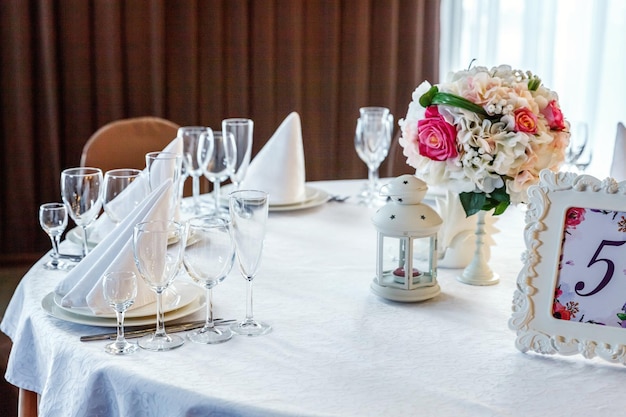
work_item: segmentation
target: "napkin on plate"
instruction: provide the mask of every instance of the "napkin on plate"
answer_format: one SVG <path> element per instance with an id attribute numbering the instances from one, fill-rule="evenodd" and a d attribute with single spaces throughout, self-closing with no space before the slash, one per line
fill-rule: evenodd
<path id="1" fill-rule="evenodd" d="M 112 313 L 111 308 L 103 297 L 102 278 L 106 272 L 116 270 L 130 270 L 137 274 L 138 293 L 135 301 L 131 309 L 140 307 L 155 301 L 156 295 L 141 278 L 135 264 L 132 243 L 134 225 L 139 222 L 157 220 L 167 220 L 171 193 L 175 191 L 170 179 L 147 196 L 143 203 L 138 206 L 120 223 L 116 229 L 103 240 L 80 262 L 76 265 L 56 287 L 55 292 L 62 297 L 61 303 L 62 307 L 89 307 L 95 314 Z"/>
<path id="2" fill-rule="evenodd" d="M 145 196 L 149 191 L 149 183 L 147 168 L 145 168 L 139 178 L 132 182 L 109 204 L 114 205 L 123 205 L 127 204 L 134 205 L 138 194 Z M 115 223 L 111 221 L 106 212 L 103 212 L 90 228 L 89 233 L 89 240 L 92 242 L 101 242 L 115 227 Z M 183 151 L 183 146 L 182 139 L 177 137 L 172 140 L 162 151 L 167 152 L 177 153 L 182 155 Z M 178 211 L 176 217 L 178 219 Z"/>
<path id="3" fill-rule="evenodd" d="M 293 112 L 288 115 L 268 141 L 251 162 L 246 175 L 240 187 L 242 189 L 258 189 L 269 193 L 270 203 L 276 205 L 285 205 L 299 203 L 305 200 L 306 196 L 305 179 L 305 164 L 300 116 L 297 112 Z"/>
<path id="4" fill-rule="evenodd" d="M 622 122 L 617 123 L 617 130 L 614 147 L 614 150 L 610 172 L 610 176 L 617 181 L 622 181 L 626 180 L 626 165 L 624 161 L 626 157 L 626 128 Z"/>

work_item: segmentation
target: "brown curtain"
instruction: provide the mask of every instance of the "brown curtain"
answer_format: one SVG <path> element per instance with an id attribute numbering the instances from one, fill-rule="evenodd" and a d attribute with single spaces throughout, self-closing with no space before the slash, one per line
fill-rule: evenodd
<path id="1" fill-rule="evenodd" d="M 91 134 L 107 122 L 122 118 L 149 115 L 164 117 L 181 125 L 200 124 L 218 128 L 223 117 L 250 117 L 255 121 L 254 154 L 259 150 L 290 111 L 298 111 L 302 119 L 307 180 L 366 178 L 367 170 L 354 151 L 353 134 L 359 107 L 367 105 L 389 106 L 397 121 L 405 114 L 414 88 L 424 79 L 437 82 L 439 30 L 439 0 L 107 0 L 1 0 L 0 5 L 0 120 L 1 148 L 0 261 L 32 260 L 48 250 L 50 244 L 37 222 L 37 210 L 40 203 L 60 200 L 59 175 L 62 169 L 78 165 L 82 147 Z M 411 171 L 397 155 L 391 156 L 381 169 L 381 174 L 390 175 Z"/>

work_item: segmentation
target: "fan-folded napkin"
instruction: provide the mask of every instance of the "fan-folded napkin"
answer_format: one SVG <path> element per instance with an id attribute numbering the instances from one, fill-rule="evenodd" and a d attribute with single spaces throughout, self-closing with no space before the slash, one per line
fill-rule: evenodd
<path id="1" fill-rule="evenodd" d="M 172 181 L 168 180 L 147 196 L 143 202 L 138 206 L 119 224 L 117 228 L 96 246 L 81 262 L 77 264 L 57 286 L 55 290 L 56 294 L 62 297 L 61 303 L 62 307 L 89 307 L 95 314 L 112 313 L 111 308 L 104 298 L 102 286 L 102 279 L 105 273 L 112 271 L 132 271 L 137 274 L 138 293 L 132 308 L 137 308 L 155 301 L 155 294 L 140 277 L 135 264 L 132 243 L 134 225 L 139 222 L 157 220 L 167 220 L 171 193 L 175 192 Z"/>
<path id="2" fill-rule="evenodd" d="M 304 201 L 306 197 L 305 176 L 305 164 L 300 116 L 297 112 L 293 112 L 288 115 L 268 141 L 250 163 L 246 176 L 241 184 L 240 189 L 258 189 L 269 193 L 270 204 L 279 205 L 295 204 Z"/>

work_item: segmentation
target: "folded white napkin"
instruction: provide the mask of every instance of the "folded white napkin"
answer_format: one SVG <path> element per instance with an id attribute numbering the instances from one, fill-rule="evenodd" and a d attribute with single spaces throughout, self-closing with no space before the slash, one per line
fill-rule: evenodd
<path id="1" fill-rule="evenodd" d="M 618 122 L 611 167 L 610 172 L 611 177 L 618 181 L 626 180 L 626 128 L 622 122 Z"/>
<path id="2" fill-rule="evenodd" d="M 292 112 L 284 120 L 269 140 L 253 159 L 250 164 L 245 178 L 240 185 L 240 189 L 258 189 L 269 193 L 270 204 L 279 205 L 293 204 L 304 201 L 306 197 L 305 178 L 305 164 L 300 115 L 296 112 Z"/>
<path id="3" fill-rule="evenodd" d="M 109 271 L 119 271 L 126 270 L 136 272 L 138 280 L 138 293 L 134 304 L 130 309 L 140 307 L 155 301 L 156 295 L 141 278 L 135 264 L 132 243 L 134 225 L 139 222 L 157 220 L 167 220 L 171 193 L 175 191 L 170 179 L 148 195 L 145 200 L 130 213 L 127 218 L 122 221 L 119 226 L 94 248 L 81 262 L 77 264 L 57 286 L 55 292 L 62 297 L 61 304 L 65 307 L 89 307 L 95 314 L 112 313 L 111 308 L 104 299 L 102 285 L 102 277 Z"/>
<path id="4" fill-rule="evenodd" d="M 134 181 L 115 198 L 110 204 L 115 205 L 135 205 L 139 195 L 145 197 L 149 191 L 149 182 L 147 168 L 144 168 L 141 176 Z M 94 222 L 89 231 L 89 240 L 93 242 L 101 242 L 115 227 L 115 223 L 111 221 L 106 212 L 103 212 L 98 219 Z M 182 139 L 177 137 L 170 142 L 162 151 L 165 152 L 177 153 L 182 155 L 183 149 L 183 144 Z M 179 213 L 177 210 L 175 218 L 179 218 Z M 168 166 L 163 166 L 163 170 L 167 170 Z"/>

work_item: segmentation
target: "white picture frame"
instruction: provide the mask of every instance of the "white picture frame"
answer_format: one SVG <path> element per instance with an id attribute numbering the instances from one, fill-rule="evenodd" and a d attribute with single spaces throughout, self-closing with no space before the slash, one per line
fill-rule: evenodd
<path id="1" fill-rule="evenodd" d="M 540 183 L 529 188 L 524 237 L 526 248 L 522 257 L 524 264 L 518 276 L 509 325 L 516 333 L 515 347 L 523 352 L 533 351 L 541 354 L 580 355 L 586 358 L 599 357 L 610 362 L 626 364 L 626 323 L 620 324 L 618 309 L 622 308 L 626 322 L 626 216 L 626 182 L 617 182 L 612 178 L 601 180 L 591 176 L 545 170 L 540 173 Z M 577 223 L 572 227 L 580 213 L 587 214 L 586 223 Z M 562 286 L 572 299 L 566 303 L 559 298 L 563 296 Z M 624 305 L 620 306 L 616 294 L 622 290 Z M 595 314 L 606 318 L 600 321 L 589 317 Z M 566 304 L 570 310 L 564 311 Z"/>

